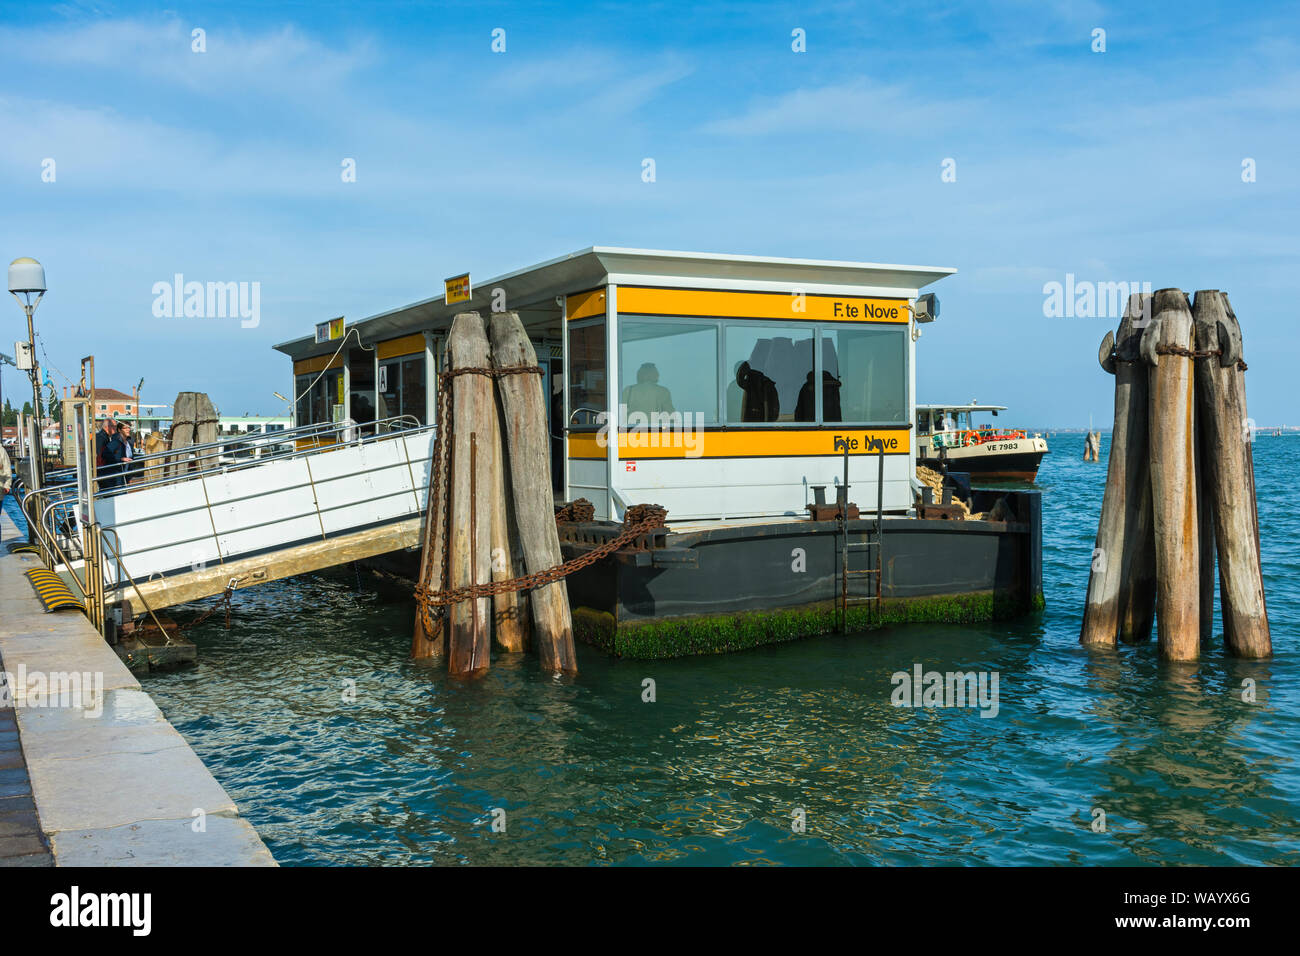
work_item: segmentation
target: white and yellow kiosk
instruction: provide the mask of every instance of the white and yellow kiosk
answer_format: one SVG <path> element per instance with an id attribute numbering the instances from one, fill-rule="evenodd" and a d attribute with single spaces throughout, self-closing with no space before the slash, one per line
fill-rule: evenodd
<path id="1" fill-rule="evenodd" d="M 557 502 L 588 499 L 596 522 L 566 543 L 566 554 L 582 549 L 635 504 L 660 504 L 668 510 L 669 532 L 657 553 L 601 563 L 604 570 L 568 580 L 573 601 L 611 619 L 594 640 L 622 653 L 617 636 L 631 626 L 695 616 L 814 607 L 843 598 L 855 549 L 874 570 L 869 590 L 879 598 L 976 597 L 987 610 L 1013 590 L 1017 607 L 1041 601 L 1036 492 L 1018 522 L 918 520 L 922 488 L 915 480 L 915 364 L 919 325 L 937 315 L 937 301 L 921 290 L 956 271 L 950 268 L 594 246 L 484 281 L 447 280 L 446 293 L 342 326 L 342 337 L 306 337 L 275 346 L 294 360 L 295 426 L 342 417 L 376 429 L 432 421 L 438 370 L 452 320 L 459 311 L 517 311 L 536 346 L 549 405 L 553 485 Z M 817 521 L 807 508 L 820 499 L 834 503 L 848 467 L 849 497 L 874 521 Z M 807 573 L 791 575 L 793 549 L 804 549 Z M 671 638 L 649 640 L 643 626 L 642 644 L 675 650 Z M 876 528 L 877 502 L 888 521 Z M 952 618 L 951 603 L 937 613 Z"/>

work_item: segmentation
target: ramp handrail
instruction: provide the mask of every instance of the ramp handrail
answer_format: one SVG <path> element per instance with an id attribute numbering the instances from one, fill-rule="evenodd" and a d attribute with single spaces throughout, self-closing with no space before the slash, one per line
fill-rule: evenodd
<path id="1" fill-rule="evenodd" d="M 73 560 L 59 547 L 56 535 L 50 535 L 48 540 L 44 537 L 48 533 L 39 520 L 34 521 L 28 509 L 28 500 L 33 495 L 25 493 L 20 502 L 30 528 L 34 529 L 38 542 L 38 547 L 43 549 L 40 556 L 47 568 L 56 572 L 59 564 L 63 565 L 81 593 L 88 608 L 91 600 L 87 591 L 88 583 L 83 585 L 73 565 Z M 83 570 L 86 566 L 83 561 Z"/>
<path id="2" fill-rule="evenodd" d="M 220 563 L 239 557 L 240 553 L 224 554 L 220 545 L 222 536 L 264 529 L 296 519 L 315 517 L 320 529 L 320 538 L 329 538 L 325 531 L 328 515 L 356 505 L 355 500 L 324 504 L 314 490 L 323 480 L 313 475 L 308 458 L 306 479 L 275 484 L 274 492 L 280 493 L 309 488 L 313 489 L 309 508 L 286 513 L 278 513 L 266 519 L 224 528 L 218 534 L 213 514 L 213 503 L 208 497 L 205 483 L 208 472 L 189 475 L 204 487 L 204 499 L 200 511 L 187 506 L 172 510 L 154 510 L 145 515 L 120 520 L 104 527 L 125 528 L 137 523 L 172 517 L 193 511 L 198 519 L 189 535 L 170 539 L 167 544 L 174 546 L 211 541 L 216 548 L 216 558 Z M 371 501 L 408 495 L 413 496 L 411 515 L 421 515 L 420 493 L 427 490 L 428 479 L 417 481 L 407 438 L 430 431 L 432 426 L 368 437 L 364 442 L 345 446 L 351 447 L 396 439 L 403 455 L 396 460 L 375 462 L 364 472 L 371 475 L 394 469 L 405 472 L 410 480 L 409 488 L 394 489 L 375 494 Z M 222 507 L 258 500 L 266 491 L 259 489 L 221 498 Z M 119 534 L 118 561 L 129 558 L 154 549 L 147 547 L 129 550 L 122 548 Z M 338 476 L 323 479 L 327 482 L 338 480 Z M 121 588 L 121 581 L 117 579 L 113 586 Z M 132 490 L 141 486 L 131 485 Z"/>
<path id="3" fill-rule="evenodd" d="M 109 528 L 105 529 L 96 523 L 94 527 L 99 538 L 100 546 L 107 544 L 112 549 L 114 558 L 114 565 L 118 572 L 125 575 L 127 580 L 146 610 L 163 636 L 167 645 L 173 645 L 171 636 L 150 605 L 135 580 L 126 569 L 122 561 L 120 549 L 120 538 L 115 529 Z M 117 540 L 117 547 L 107 540 L 106 532 L 111 532 Z M 120 576 L 112 590 L 122 590 Z"/>
<path id="4" fill-rule="evenodd" d="M 342 444 L 354 444 L 382 440 L 435 426 L 424 426 L 413 416 L 401 415 L 361 424 L 353 422 L 319 423 L 271 432 L 239 433 L 210 442 L 169 449 L 132 458 L 136 470 L 157 467 L 167 470 L 184 467 L 186 471 L 145 482 L 132 483 L 129 490 L 160 485 L 203 475 L 231 471 L 268 462 L 303 457 Z M 72 496 L 76 495 L 75 470 L 53 473 L 63 480 L 49 480 L 44 490 L 60 491 Z M 287 451 L 220 462 L 221 457 L 231 458 L 233 445 L 242 451 L 265 447 L 294 446 Z M 99 492 L 96 497 L 112 496 L 128 489 L 106 489 Z M 217 461 L 212 466 L 195 468 L 196 463 Z M 303 441 L 312 441 L 309 447 L 297 447 Z"/>

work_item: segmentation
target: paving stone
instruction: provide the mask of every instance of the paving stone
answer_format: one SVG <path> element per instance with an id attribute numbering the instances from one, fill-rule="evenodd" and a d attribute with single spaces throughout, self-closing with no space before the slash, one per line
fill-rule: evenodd
<path id="1" fill-rule="evenodd" d="M 87 832 L 67 831 L 54 833 L 50 841 L 60 866 L 275 866 L 273 858 L 250 824 L 239 817 L 208 816 L 204 822 L 205 831 L 194 832 L 192 820 L 146 821 L 136 824 Z"/>
<path id="2" fill-rule="evenodd" d="M 276 865 L 253 827 L 240 817 L 233 802 L 117 656 L 79 613 L 46 614 L 20 572 L 37 563 L 34 558 L 0 554 L 0 668 L 17 676 L 17 667 L 4 667 L 4 657 L 22 662 L 28 674 L 92 674 L 91 681 L 69 700 L 52 702 L 27 693 L 32 683 L 8 688 L 19 709 L 0 709 L 0 866 L 99 865 Z M 194 810 L 204 810 L 205 830 L 193 832 Z M 0 531 L 7 536 L 13 527 L 7 516 L 0 516 Z"/>
<path id="3" fill-rule="evenodd" d="M 13 867 L 51 867 L 55 865 L 52 853 L 44 852 L 14 857 L 0 857 L 0 868 Z"/>
<path id="4" fill-rule="evenodd" d="M 39 831 L 13 836 L 0 836 L 0 858 L 48 852 Z"/>

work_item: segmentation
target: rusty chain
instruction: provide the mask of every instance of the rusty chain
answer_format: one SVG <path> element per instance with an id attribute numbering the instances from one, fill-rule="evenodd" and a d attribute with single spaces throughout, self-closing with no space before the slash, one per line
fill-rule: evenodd
<path id="1" fill-rule="evenodd" d="M 589 500 L 581 497 L 568 503 L 556 511 L 555 518 L 557 524 L 571 522 L 584 523 L 594 521 L 594 506 Z"/>
<path id="2" fill-rule="evenodd" d="M 1196 359 L 1201 358 L 1222 357 L 1222 349 L 1208 350 L 1194 350 L 1172 345 L 1158 345 L 1155 349 L 1156 354 L 1165 355 L 1176 355 Z M 1141 358 L 1131 359 L 1120 358 L 1117 347 L 1112 347 L 1109 356 L 1116 364 L 1135 365 L 1142 363 Z M 1247 371 L 1248 367 L 1244 360 L 1238 359 L 1235 364 L 1236 369 L 1243 372 Z"/>
<path id="3" fill-rule="evenodd" d="M 434 589 L 423 576 L 430 563 L 422 560 L 422 577 L 413 590 L 428 640 L 436 639 L 438 628 L 437 618 L 443 615 L 446 607 L 465 601 L 513 591 L 537 588 L 557 581 L 600 560 L 644 534 L 664 526 L 667 512 L 661 505 L 634 505 L 626 509 L 623 530 L 612 539 L 571 560 L 534 573 L 508 579 L 450 588 L 450 533 L 443 533 L 443 553 L 439 587 Z M 452 380 L 460 375 L 477 374 L 495 379 L 514 374 L 543 374 L 541 366 L 520 364 L 495 368 L 477 367 L 448 368 L 438 374 L 438 416 L 433 453 L 434 464 L 430 492 L 432 498 L 426 530 L 425 557 L 436 538 L 433 522 L 440 522 L 445 530 L 451 524 L 450 464 L 444 469 L 443 465 L 446 436 L 452 432 Z"/>
<path id="4" fill-rule="evenodd" d="M 233 579 L 224 591 L 220 599 L 196 618 L 184 624 L 177 624 L 174 629 L 177 633 L 194 628 L 202 624 L 218 610 L 224 608 L 225 614 L 225 626 L 228 630 L 230 626 L 231 600 L 236 583 Z"/>
<path id="5" fill-rule="evenodd" d="M 1154 352 L 1159 355 L 1175 355 L 1194 359 L 1214 357 L 1222 357 L 1222 349 L 1207 350 L 1196 350 L 1174 345 L 1156 345 Z M 1238 370 L 1244 372 L 1249 367 L 1239 358 L 1235 364 Z"/>

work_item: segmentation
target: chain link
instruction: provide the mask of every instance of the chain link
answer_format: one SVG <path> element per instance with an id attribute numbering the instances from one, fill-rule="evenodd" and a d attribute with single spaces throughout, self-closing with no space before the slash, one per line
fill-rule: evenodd
<path id="1" fill-rule="evenodd" d="M 447 607 L 469 600 L 515 591 L 538 588 L 552 583 L 593 564 L 642 536 L 664 526 L 667 510 L 657 504 L 635 505 L 626 509 L 623 529 L 614 538 L 571 560 L 534 573 L 507 579 L 453 588 L 449 587 L 451 534 L 445 532 L 450 526 L 450 467 L 443 468 L 445 441 L 452 430 L 452 380 L 460 375 L 477 374 L 495 379 L 514 374 L 543 374 L 541 366 L 521 364 L 496 368 L 480 367 L 447 368 L 438 375 L 439 398 L 437 427 L 433 451 L 434 463 L 430 493 L 432 497 L 426 524 L 425 559 L 422 563 L 422 576 L 414 590 L 426 636 L 432 641 L 437 636 L 438 622 Z M 435 521 L 444 529 L 440 580 L 437 587 L 424 577 L 428 567 L 428 550 L 436 539 Z"/>
<path id="2" fill-rule="evenodd" d="M 224 608 L 225 614 L 225 628 L 230 629 L 231 602 L 236 583 L 232 580 L 223 593 L 221 598 L 211 607 L 194 619 L 184 624 L 179 624 L 174 628 L 177 633 L 194 628 L 202 624 L 218 610 Z"/>
<path id="3" fill-rule="evenodd" d="M 1194 359 L 1214 357 L 1222 357 L 1222 349 L 1208 350 L 1195 350 L 1175 345 L 1157 345 L 1154 352 L 1159 355 L 1175 355 Z M 1243 360 L 1239 359 L 1235 363 L 1238 370 L 1245 372 L 1248 367 Z"/>

